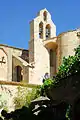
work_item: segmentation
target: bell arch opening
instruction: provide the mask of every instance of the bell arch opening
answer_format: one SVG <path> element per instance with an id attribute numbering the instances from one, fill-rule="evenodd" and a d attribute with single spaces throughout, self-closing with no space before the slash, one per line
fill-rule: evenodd
<path id="1" fill-rule="evenodd" d="M 46 39 L 49 39 L 51 35 L 51 28 L 50 24 L 47 24 L 46 27 L 46 34 L 45 32 Z"/>
<path id="2" fill-rule="evenodd" d="M 39 27 L 39 38 L 43 39 L 43 22 L 40 22 Z"/>

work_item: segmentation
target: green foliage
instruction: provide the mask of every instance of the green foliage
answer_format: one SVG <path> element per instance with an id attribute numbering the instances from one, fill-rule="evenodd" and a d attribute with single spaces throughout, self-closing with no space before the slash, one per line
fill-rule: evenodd
<path id="1" fill-rule="evenodd" d="M 69 105 L 66 111 L 66 116 L 67 120 L 70 120 L 70 116 L 71 110 L 70 105 Z"/>
<path id="2" fill-rule="evenodd" d="M 79 57 L 80 59 L 80 44 L 75 50 L 74 48 L 75 52 L 75 55 Z"/>
<path id="3" fill-rule="evenodd" d="M 48 90 L 53 84 L 54 82 L 55 81 L 50 78 L 49 78 L 45 80 L 44 83 L 40 88 L 40 95 L 46 96 L 46 92 L 44 91 Z"/>
<path id="4" fill-rule="evenodd" d="M 39 91 L 38 93 L 38 88 L 34 88 L 30 89 L 26 87 L 20 87 L 20 85 L 17 89 L 16 97 L 14 97 L 14 101 L 15 109 L 23 108 L 21 107 L 23 106 L 27 106 L 28 107 L 30 105 L 31 101 L 40 96 Z"/>
<path id="5" fill-rule="evenodd" d="M 67 58 L 64 57 L 63 60 L 62 65 L 59 67 L 58 72 L 56 76 L 56 80 L 59 80 L 66 77 L 71 75 L 77 72 L 80 72 L 80 44 L 75 50 L 75 55 L 74 56 L 70 56 Z"/>
<path id="6" fill-rule="evenodd" d="M 49 79 L 46 79 L 44 83 L 41 87 L 44 89 L 49 86 L 50 87 L 53 83 L 52 79 L 48 78 Z"/>
<path id="7" fill-rule="evenodd" d="M 8 111 L 7 100 L 3 99 L 3 94 L 0 94 L 0 109 L 4 109 L 4 110 Z"/>
<path id="8" fill-rule="evenodd" d="M 80 71 L 80 62 L 78 56 L 74 55 L 76 56 L 70 56 L 67 58 L 64 57 L 63 59 L 63 63 L 62 64 L 59 68 L 58 72 L 56 76 L 56 79 L 59 80 L 66 77 L 71 75 L 79 71 Z"/>
<path id="9" fill-rule="evenodd" d="M 60 81 L 64 78 L 65 78 L 78 72 L 80 72 L 80 44 L 75 50 L 75 55 L 74 56 L 70 56 L 66 58 L 67 57 L 63 57 L 63 61 L 61 65 L 58 70 L 58 73 L 57 73 L 55 78 L 52 80 L 53 79 L 49 79 L 45 80 L 45 81 L 41 87 L 41 91 L 45 91 L 52 87 L 52 86 L 57 87 L 60 85 Z"/>

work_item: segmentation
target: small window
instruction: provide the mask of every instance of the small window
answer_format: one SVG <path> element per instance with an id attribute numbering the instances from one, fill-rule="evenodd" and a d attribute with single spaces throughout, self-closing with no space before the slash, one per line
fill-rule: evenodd
<path id="1" fill-rule="evenodd" d="M 50 38 L 51 32 L 51 28 L 49 24 L 47 25 L 46 26 L 46 39 Z"/>
<path id="2" fill-rule="evenodd" d="M 39 38 L 41 38 L 42 40 L 43 36 L 43 24 L 44 23 L 40 22 L 39 27 Z"/>
<path id="3" fill-rule="evenodd" d="M 47 19 L 47 12 L 45 10 L 43 14 L 44 20 L 45 22 Z"/>

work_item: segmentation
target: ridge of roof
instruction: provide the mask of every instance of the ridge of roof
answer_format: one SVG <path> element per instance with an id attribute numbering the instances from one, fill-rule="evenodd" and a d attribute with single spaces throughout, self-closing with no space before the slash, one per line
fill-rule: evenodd
<path id="1" fill-rule="evenodd" d="M 6 44 L 0 44 L 0 46 L 3 46 L 16 49 L 28 51 L 27 49 L 15 47 L 14 46 L 10 46 Z"/>

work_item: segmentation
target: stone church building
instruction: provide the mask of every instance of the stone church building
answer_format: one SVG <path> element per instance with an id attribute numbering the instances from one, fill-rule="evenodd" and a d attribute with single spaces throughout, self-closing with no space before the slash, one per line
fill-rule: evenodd
<path id="1" fill-rule="evenodd" d="M 6 45 L 0 44 L 0 81 L 7 81 L 11 82 L 12 81 L 17 82 L 24 81 L 25 83 L 34 84 L 41 84 L 42 82 L 42 77 L 46 74 L 44 73 L 49 73 L 49 74 L 51 77 L 57 73 L 58 68 L 62 61 L 62 59 L 64 56 L 73 55 L 74 53 L 74 48 L 76 48 L 80 43 L 80 30 L 78 29 L 71 31 L 64 32 L 56 36 L 56 26 L 52 20 L 51 18 L 51 14 L 46 10 L 48 9 L 43 9 L 38 12 L 37 17 L 34 18 L 30 23 L 30 33 L 29 48 L 28 50 L 14 47 Z"/>

